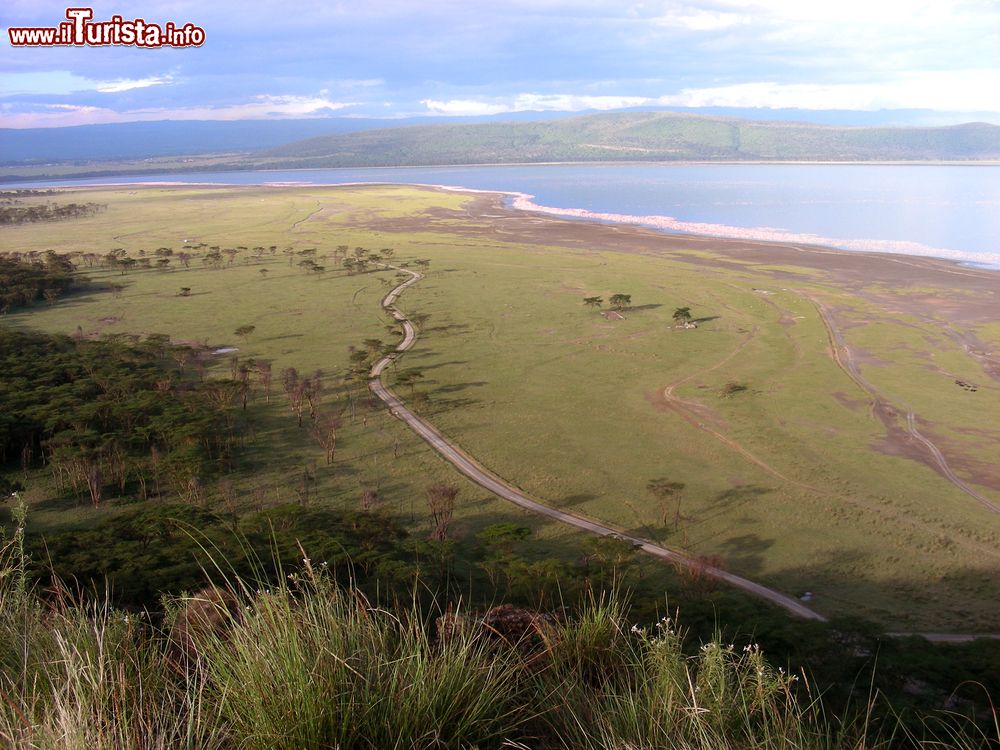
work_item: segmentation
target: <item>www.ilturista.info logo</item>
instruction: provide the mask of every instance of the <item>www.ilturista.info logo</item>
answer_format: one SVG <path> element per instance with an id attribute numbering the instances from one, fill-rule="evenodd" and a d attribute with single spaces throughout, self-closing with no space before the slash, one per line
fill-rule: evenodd
<path id="1" fill-rule="evenodd" d="M 11 45 L 36 47 L 55 46 L 127 46 L 155 48 L 201 46 L 205 40 L 205 29 L 190 23 L 180 25 L 169 21 L 162 25 L 145 21 L 142 17 L 126 21 L 121 15 L 113 15 L 109 21 L 93 22 L 93 8 L 67 8 L 65 13 L 67 20 L 54 27 L 14 27 L 7 29 Z"/>

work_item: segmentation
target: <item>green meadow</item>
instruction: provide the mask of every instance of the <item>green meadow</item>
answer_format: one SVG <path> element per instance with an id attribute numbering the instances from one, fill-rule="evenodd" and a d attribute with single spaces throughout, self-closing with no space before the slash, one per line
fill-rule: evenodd
<path id="1" fill-rule="evenodd" d="M 396 281 L 392 269 L 349 274 L 334 255 L 338 246 L 394 249 L 393 263 L 429 260 L 426 278 L 405 292 L 398 305 L 421 324 L 418 342 L 398 363 L 398 372 L 417 368 L 423 377 L 396 392 L 480 463 L 541 501 L 677 548 L 792 595 L 812 591 L 814 608 L 827 615 L 863 614 L 896 631 L 999 631 L 995 604 L 1000 594 L 1000 519 L 915 456 L 870 407 L 870 396 L 836 363 L 816 300 L 836 312 L 840 334 L 856 355 L 862 376 L 898 411 L 889 425 L 903 431 L 907 409 L 916 412 L 920 433 L 936 442 L 962 480 L 998 504 L 1000 492 L 975 480 L 990 473 L 1000 439 L 1000 390 L 951 332 L 973 335 L 986 345 L 1000 348 L 1000 325 L 991 320 L 961 331 L 945 312 L 915 303 L 926 289 L 842 288 L 814 269 L 785 264 L 721 263 L 702 245 L 684 251 L 629 254 L 601 244 L 531 241 L 491 230 L 490 218 L 468 211 L 469 195 L 402 187 L 280 188 L 164 187 L 74 190 L 71 200 L 107 204 L 107 210 L 76 220 L 3 228 L 0 239 L 6 251 L 106 252 L 121 247 L 134 258 L 168 246 L 176 253 L 199 245 L 243 248 L 219 269 L 202 263 L 206 249 L 191 249 L 191 267 L 115 269 L 79 267 L 93 282 L 87 291 L 5 317 L 7 325 L 86 336 L 163 333 L 180 342 L 199 342 L 306 374 L 320 370 L 344 423 L 333 465 L 326 466 L 321 449 L 294 422 L 277 378 L 269 404 L 259 395 L 250 407 L 258 425 L 235 483 L 246 506 L 293 500 L 291 488 L 308 476 L 311 503 L 356 508 L 363 489 L 377 486 L 381 501 L 425 532 L 424 488 L 437 481 L 461 487 L 455 534 L 470 536 L 488 524 L 515 519 L 566 556 L 582 546 L 582 536 L 526 516 L 466 481 L 397 421 L 359 395 L 350 402 L 342 380 L 365 339 L 399 340 L 379 302 Z M 30 490 L 32 522 L 54 529 L 87 524 L 93 512 L 47 496 L 42 476 Z M 631 294 L 631 307 L 618 316 L 601 314 L 613 293 Z M 303 271 L 299 253 L 311 247 L 325 274 Z M 677 328 L 672 313 L 689 306 L 698 328 Z M 647 486 L 659 478 L 684 486 L 660 498 Z M 226 376 L 233 353 L 218 355 L 211 371 Z M 605 298 L 602 311 L 581 304 L 590 295 Z M 975 393 L 955 385 L 955 379 L 977 384 Z M 234 334 L 240 326 L 255 326 L 247 337 Z"/>

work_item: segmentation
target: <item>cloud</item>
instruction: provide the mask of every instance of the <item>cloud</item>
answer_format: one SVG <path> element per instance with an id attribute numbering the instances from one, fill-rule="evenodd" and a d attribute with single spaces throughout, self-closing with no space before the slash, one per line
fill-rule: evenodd
<path id="1" fill-rule="evenodd" d="M 139 79 L 122 78 L 104 81 L 92 79 L 64 70 L 17 73 L 0 73 L 0 97 L 67 95 L 93 91 L 101 93 L 118 93 L 136 89 L 174 83 L 172 74 L 167 74 Z"/>
<path id="2" fill-rule="evenodd" d="M 652 17 L 648 20 L 657 26 L 666 28 L 697 32 L 717 31 L 747 24 L 752 21 L 752 17 L 744 14 L 707 10 L 696 8 L 675 8 L 662 15 Z"/>
<path id="3" fill-rule="evenodd" d="M 960 71 L 928 71 L 909 73 L 875 83 L 851 84 L 787 84 L 772 82 L 752 82 L 728 86 L 684 89 L 676 94 L 659 97 L 652 102 L 664 106 L 703 107 L 779 108 L 864 110 L 897 109 L 926 109 L 944 111 L 969 111 L 1000 112 L 1000 70 L 981 69 Z"/>
<path id="4" fill-rule="evenodd" d="M 0 127 L 20 128 L 53 127 L 138 121 L 171 120 L 218 120 L 320 118 L 356 105 L 352 102 L 336 102 L 320 96 L 257 95 L 251 101 L 224 105 L 141 108 L 120 111 L 98 106 L 66 104 L 50 104 L 36 105 L 28 111 L 15 111 L 15 105 L 4 105 L 0 110 Z"/>
<path id="5" fill-rule="evenodd" d="M 162 76 L 155 76 L 142 79 L 119 79 L 114 81 L 100 82 L 96 82 L 95 91 L 102 93 L 117 93 L 159 85 L 168 84 L 173 82 L 173 78 L 170 74 Z"/>
<path id="6" fill-rule="evenodd" d="M 509 104 L 492 104 L 480 101 L 463 99 L 458 99 L 443 101 L 428 99 L 419 101 L 434 115 L 465 116 L 479 116 L 499 114 L 512 111 Z"/>
<path id="7" fill-rule="evenodd" d="M 492 115 L 515 112 L 554 111 L 612 110 L 644 105 L 654 101 L 647 97 L 630 96 L 553 94 L 522 93 L 512 97 L 496 99 L 491 101 L 467 99 L 438 100 L 426 99 L 420 101 L 433 115 L 470 116 Z"/>
<path id="8" fill-rule="evenodd" d="M 1000 1 L 988 0 L 841 0 L 831 3 L 790 0 L 513 0 L 500 3 L 471 3 L 466 0 L 372 0 L 365 2 L 302 0 L 290 13 L 287 4 L 222 0 L 210 5 L 189 0 L 149 0 L 142 13 L 150 20 L 193 21 L 205 27 L 209 41 L 198 49 L 178 50 L 0 48 L 0 101 L 16 104 L 1 114 L 40 118 L 105 118 L 109 121 L 161 118 L 319 117 L 334 111 L 369 116 L 416 114 L 487 116 L 512 112 L 604 110 L 640 106 L 724 106 L 865 109 L 898 107 L 958 111 L 998 111 L 1000 60 Z M 47 25 L 64 18 L 65 7 L 48 0 L 5 0 L 5 25 Z M 39 109 L 37 102 L 73 104 L 81 109 Z"/>

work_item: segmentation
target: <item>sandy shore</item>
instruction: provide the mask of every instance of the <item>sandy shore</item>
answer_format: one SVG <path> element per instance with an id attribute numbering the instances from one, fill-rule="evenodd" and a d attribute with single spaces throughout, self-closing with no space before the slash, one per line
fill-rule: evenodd
<path id="1" fill-rule="evenodd" d="M 575 208 L 557 208 L 540 205 L 534 202 L 534 195 L 515 193 L 512 205 L 515 208 L 564 217 L 643 226 L 670 232 L 726 238 L 802 244 L 822 245 L 860 252 L 877 252 L 948 259 L 969 263 L 993 264 L 1000 270 L 1000 258 L 993 254 L 968 252 L 934 247 L 917 242 L 905 241 L 868 239 L 848 240 L 832 238 L 806 233 L 796 233 L 781 229 L 765 227 L 747 228 L 723 224 L 685 221 L 666 215 L 635 215 L 598 212 Z"/>

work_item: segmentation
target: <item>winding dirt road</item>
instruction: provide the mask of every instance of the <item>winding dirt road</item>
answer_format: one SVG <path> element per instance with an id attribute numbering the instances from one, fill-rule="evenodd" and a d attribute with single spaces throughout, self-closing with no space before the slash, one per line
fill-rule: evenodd
<path id="1" fill-rule="evenodd" d="M 393 361 L 412 347 L 417 337 L 416 330 L 404 313 L 397 308 L 396 302 L 403 291 L 424 278 L 420 273 L 395 266 L 385 266 L 406 273 L 409 277 L 390 291 L 382 301 L 382 306 L 403 328 L 404 336 L 396 350 L 374 363 L 370 372 L 369 387 L 373 394 L 386 404 L 392 415 L 404 422 L 446 460 L 472 481 L 503 499 L 529 511 L 600 536 L 613 536 L 630 542 L 649 554 L 675 564 L 696 570 L 701 574 L 721 581 L 780 607 L 794 615 L 809 620 L 826 621 L 825 617 L 809 608 L 796 599 L 762 585 L 689 557 L 678 551 L 623 533 L 616 529 L 551 507 L 537 501 L 485 468 L 445 437 L 429 423 L 408 409 L 400 398 L 387 388 L 382 381 L 382 374 Z"/>

